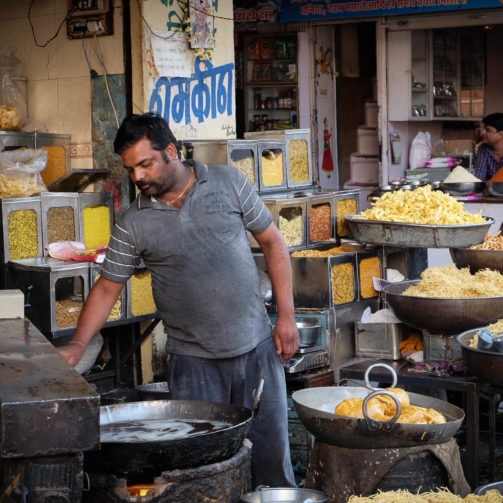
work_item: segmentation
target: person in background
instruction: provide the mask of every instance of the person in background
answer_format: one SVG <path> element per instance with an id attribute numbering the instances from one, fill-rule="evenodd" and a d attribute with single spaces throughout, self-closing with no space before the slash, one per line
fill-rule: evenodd
<path id="1" fill-rule="evenodd" d="M 142 259 L 151 274 L 154 299 L 167 336 L 167 381 L 174 400 L 190 399 L 237 404 L 249 408 L 253 407 L 253 394 L 262 376 L 266 380 L 259 411 L 247 436 L 252 442 L 252 475 L 254 484 L 275 487 L 296 487 L 289 450 L 285 375 L 281 360 L 287 361 L 296 351 L 300 342 L 294 314 L 290 258 L 283 236 L 272 221 L 272 215 L 241 172 L 230 166 L 207 166 L 196 161 L 181 162 L 176 140 L 166 121 L 155 113 L 128 116 L 119 128 L 114 143 L 115 152 L 121 156 L 125 167 L 140 193 L 115 226 L 99 279 L 91 289 L 70 344 L 57 349 L 73 365 L 77 364 L 90 341 L 104 324 L 122 289 Z M 260 279 L 245 231 L 252 232 L 264 253 L 278 308 L 277 324 L 272 328 L 260 291 Z"/>
<path id="2" fill-rule="evenodd" d="M 503 166 L 503 113 L 493 113 L 483 118 L 483 123 L 484 127 L 482 132 L 483 142 L 479 147 L 476 158 L 473 175 L 483 181 L 489 181 Z"/>

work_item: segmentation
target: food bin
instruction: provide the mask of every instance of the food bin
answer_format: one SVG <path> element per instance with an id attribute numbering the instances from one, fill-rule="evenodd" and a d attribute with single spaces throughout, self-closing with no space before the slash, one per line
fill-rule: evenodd
<path id="1" fill-rule="evenodd" d="M 121 292 L 118 299 L 114 305 L 110 314 L 107 319 L 106 324 L 105 322 L 104 327 L 117 325 L 121 323 L 126 317 L 127 306 L 126 301 L 126 293 L 127 287 L 124 287 Z M 96 263 L 91 263 L 89 267 L 89 278 L 90 290 L 99 278 L 100 277 L 101 265 Z"/>
<path id="2" fill-rule="evenodd" d="M 287 173 L 288 177 L 287 182 L 288 187 L 291 188 L 307 186 L 311 186 L 313 182 L 312 171 L 312 159 L 310 129 L 298 129 L 296 130 L 288 130 L 284 132 L 286 141 L 287 163 Z"/>
<path id="3" fill-rule="evenodd" d="M 127 319 L 134 318 L 150 319 L 155 318 L 156 311 L 156 307 L 153 296 L 151 275 L 142 262 L 127 283 Z"/>
<path id="4" fill-rule="evenodd" d="M 354 328 L 355 336 L 355 355 L 362 357 L 390 360 L 400 360 L 402 357 L 399 346 L 409 335 L 407 331 L 403 329 L 403 323 L 362 323 L 357 321 Z"/>
<path id="5" fill-rule="evenodd" d="M 35 142 L 35 148 L 47 150 L 48 154 L 47 166 L 41 173 L 42 178 L 47 188 L 50 190 L 52 186 L 67 176 L 71 172 L 70 157 L 70 135 L 35 132 L 34 134 Z"/>
<path id="6" fill-rule="evenodd" d="M 336 237 L 338 241 L 342 238 L 352 238 L 351 229 L 345 220 L 345 216 L 350 215 L 354 215 L 359 213 L 359 199 L 360 189 L 351 189 L 349 190 L 338 191 L 334 193 L 336 221 L 335 226 Z"/>
<path id="7" fill-rule="evenodd" d="M 81 241 L 84 242 L 87 248 L 98 248 L 109 244 L 113 222 L 113 202 L 111 193 L 101 192 L 94 192 L 92 193 L 79 193 L 79 209 L 80 231 Z"/>
<path id="8" fill-rule="evenodd" d="M 259 187 L 261 192 L 268 192 L 287 188 L 286 163 L 286 145 L 285 141 L 275 140 L 259 140 L 258 145 L 259 173 Z"/>
<path id="9" fill-rule="evenodd" d="M 16 262 L 9 262 L 8 281 L 8 288 L 19 289 L 24 293 L 26 302 L 25 315 L 40 331 L 46 334 L 51 333 L 55 337 L 72 334 L 75 328 L 85 300 L 89 291 L 89 263 L 66 262 L 48 257 L 29 259 Z"/>
<path id="10" fill-rule="evenodd" d="M 333 243 L 336 241 L 335 230 L 335 223 L 336 219 L 334 199 L 333 194 L 321 194 L 307 197 L 307 243 L 308 247 L 318 247 L 319 245 Z"/>
<path id="11" fill-rule="evenodd" d="M 424 361 L 431 362 L 454 361 L 463 357 L 461 347 L 457 341 L 455 335 L 449 334 L 434 334 L 424 330 L 422 332 L 424 351 Z"/>
<path id="12" fill-rule="evenodd" d="M 242 172 L 247 178 L 255 190 L 259 190 L 258 159 L 258 141 L 252 140 L 228 140 L 227 144 L 228 160 L 226 164 L 233 166 Z"/>
<path id="13" fill-rule="evenodd" d="M 358 301 L 359 299 L 356 253 L 346 253 L 329 257 L 291 257 L 293 280 L 294 304 L 296 308 L 325 309 L 336 307 Z"/>
<path id="14" fill-rule="evenodd" d="M 18 148 L 35 148 L 35 137 L 33 133 L 29 133 L 12 131 L 0 131 L 0 151 L 4 151 L 6 147 L 9 150 L 14 150 Z"/>
<path id="15" fill-rule="evenodd" d="M 304 249 L 307 245 L 307 209 L 306 198 L 293 199 L 275 198 L 270 198 L 264 197 L 263 201 L 273 215 L 273 221 L 283 235 L 287 246 L 290 251 Z"/>
<path id="16" fill-rule="evenodd" d="M 77 193 L 53 193 L 47 192 L 41 194 L 42 204 L 42 227 L 44 255 L 48 255 L 47 249 L 49 244 L 60 241 L 81 241 L 80 237 L 79 200 Z"/>
<path id="17" fill-rule="evenodd" d="M 185 159 L 190 160 L 194 159 L 194 160 L 209 166 L 214 165 L 228 165 L 227 144 L 227 140 L 184 140 L 182 143 L 182 151 Z"/>
<path id="18" fill-rule="evenodd" d="M 34 196 L 36 197 L 4 199 L 0 200 L 0 213 L 2 224 L 0 227 L 0 237 L 2 245 L 0 248 L 0 263 L 5 264 L 10 261 L 17 260 L 22 260 L 32 258 L 39 258 L 43 256 L 42 217 L 41 196 Z"/>
<path id="19" fill-rule="evenodd" d="M 373 282 L 373 277 L 383 278 L 383 268 L 382 249 L 377 249 L 375 250 L 367 250 L 363 252 L 357 252 L 357 257 L 358 277 L 360 297 L 363 301 L 364 300 L 380 296 L 379 292 L 374 289 Z"/>

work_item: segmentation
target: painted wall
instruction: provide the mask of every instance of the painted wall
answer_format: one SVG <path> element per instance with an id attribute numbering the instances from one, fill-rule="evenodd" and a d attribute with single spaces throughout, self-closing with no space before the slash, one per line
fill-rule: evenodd
<path id="1" fill-rule="evenodd" d="M 94 39 L 68 40 L 64 23 L 57 37 L 42 48 L 36 46 L 28 18 L 29 0 L 1 0 L 0 5 L 0 49 L 7 47 L 15 47 L 15 56 L 23 62 L 27 85 L 28 116 L 42 122 L 50 133 L 70 134 L 72 146 L 71 151 L 71 167 L 76 168 L 93 168 L 93 149 L 100 149 L 100 139 L 93 137 L 92 114 L 92 85 L 88 63 L 100 76 L 105 73 L 97 55 L 98 49 L 109 75 L 123 74 L 122 7 L 121 0 L 114 0 L 114 35 Z M 67 0 L 40 0 L 33 3 L 31 14 L 33 29 L 38 43 L 42 45 L 56 33 L 67 12 Z"/>
<path id="2" fill-rule="evenodd" d="M 180 139 L 196 138 L 209 139 L 235 138 L 235 83 L 233 21 L 233 7 L 230 1 L 214 1 L 215 14 L 214 23 L 216 41 L 212 59 L 206 61 L 194 58 L 190 66 L 190 77 L 182 77 L 176 74 L 166 75 L 158 71 L 152 56 L 152 39 L 155 35 L 152 30 L 159 30 L 162 37 L 169 36 L 169 32 L 180 31 L 183 27 L 182 22 L 184 17 L 182 8 L 186 3 L 181 0 L 149 0 L 140 4 L 141 14 L 136 3 L 132 1 L 133 33 L 141 33 L 141 53 L 133 53 L 133 75 L 140 71 L 143 76 L 141 83 L 137 78 L 133 80 L 133 93 L 135 105 L 146 110 L 158 112 L 168 121 L 176 137 Z"/>

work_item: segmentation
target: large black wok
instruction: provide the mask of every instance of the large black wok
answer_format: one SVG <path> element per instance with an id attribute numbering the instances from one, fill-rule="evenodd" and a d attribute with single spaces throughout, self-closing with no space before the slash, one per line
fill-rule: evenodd
<path id="1" fill-rule="evenodd" d="M 412 405 L 435 409 L 444 415 L 447 421 L 443 424 L 404 424 L 396 422 L 400 413 L 399 405 L 395 418 L 386 422 L 376 421 L 369 417 L 365 419 L 352 418 L 335 414 L 335 408 L 343 400 L 349 398 L 365 398 L 375 392 L 368 383 L 368 376 L 371 369 L 376 366 L 384 366 L 394 373 L 394 383 L 391 387 L 396 387 L 396 375 L 391 367 L 379 363 L 368 368 L 365 377 L 367 388 L 359 387 L 332 387 L 310 388 L 295 392 L 292 396 L 297 414 L 306 428 L 314 437 L 323 442 L 331 445 L 349 448 L 371 449 L 376 448 L 394 448 L 443 443 L 451 439 L 461 425 L 464 418 L 464 412 L 457 407 L 445 401 L 413 393 L 408 393 Z"/>
<path id="2" fill-rule="evenodd" d="M 160 475 L 162 471 L 190 468 L 230 458 L 238 451 L 251 426 L 253 414 L 251 410 L 240 406 L 212 402 L 181 400 L 157 400 L 104 406 L 100 407 L 100 423 L 102 439 L 104 428 L 109 429 L 111 424 L 147 420 L 189 419 L 228 422 L 231 426 L 212 432 L 192 434 L 173 439 L 142 442 L 101 442 L 101 450 L 85 452 L 85 471 L 101 471 L 125 478 L 131 483 L 140 483 Z"/>

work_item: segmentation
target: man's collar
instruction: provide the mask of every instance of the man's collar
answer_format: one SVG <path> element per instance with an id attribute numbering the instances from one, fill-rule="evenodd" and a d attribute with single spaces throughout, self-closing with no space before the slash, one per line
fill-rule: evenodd
<path id="1" fill-rule="evenodd" d="M 208 167 L 204 164 L 194 160 L 187 160 L 182 163 L 187 167 L 194 167 L 196 178 L 196 182 L 199 184 L 205 183 L 208 178 Z M 151 196 L 145 196 L 141 191 L 136 200 L 138 210 L 143 209 L 150 208 L 154 205 L 158 204 L 165 207 L 163 204 L 156 201 L 152 201 Z"/>

